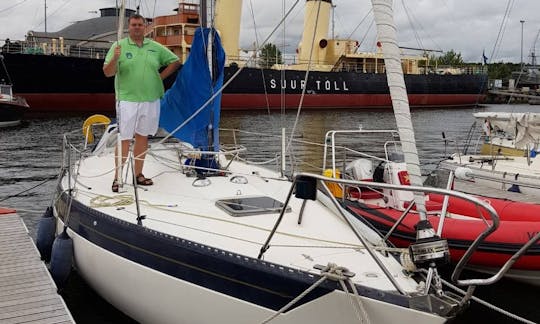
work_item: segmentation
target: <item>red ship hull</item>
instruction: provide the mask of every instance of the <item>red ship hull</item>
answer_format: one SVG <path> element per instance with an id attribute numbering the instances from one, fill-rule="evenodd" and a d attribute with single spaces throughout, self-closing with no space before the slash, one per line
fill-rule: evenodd
<path id="1" fill-rule="evenodd" d="M 114 97 L 113 93 L 28 93 L 23 94 L 32 109 L 32 114 L 55 112 L 68 112 L 93 114 L 97 112 L 108 113 L 114 113 L 115 109 Z M 391 101 L 389 95 L 372 95 L 356 94 L 342 95 L 322 94 L 320 95 L 310 95 L 305 97 L 302 105 L 303 109 L 353 108 L 366 109 L 391 108 Z M 253 94 L 222 94 L 222 109 L 227 110 L 251 110 L 280 109 L 282 104 L 282 96 L 274 94 L 267 95 Z M 472 95 L 409 95 L 409 102 L 412 107 L 453 107 L 474 106 L 483 100 L 484 95 Z M 301 95 L 289 94 L 284 96 L 284 104 L 287 109 L 293 109 L 298 108 Z"/>

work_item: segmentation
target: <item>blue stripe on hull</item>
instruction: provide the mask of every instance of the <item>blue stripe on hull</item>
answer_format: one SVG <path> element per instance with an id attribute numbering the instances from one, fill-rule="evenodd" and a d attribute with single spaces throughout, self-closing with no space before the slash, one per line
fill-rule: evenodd
<path id="1" fill-rule="evenodd" d="M 304 291 L 321 277 L 309 273 L 233 253 L 187 240 L 171 236 L 114 218 L 73 200 L 69 220 L 69 228 L 88 241 L 121 257 L 182 280 L 273 310 L 278 310 Z M 357 285 L 360 295 L 409 308 L 408 297 Z M 336 282 L 326 281 L 292 307 L 292 309 L 340 288 Z M 67 193 L 63 193 L 57 204 L 60 218 L 64 221 L 66 216 L 60 212 L 66 210 Z"/>

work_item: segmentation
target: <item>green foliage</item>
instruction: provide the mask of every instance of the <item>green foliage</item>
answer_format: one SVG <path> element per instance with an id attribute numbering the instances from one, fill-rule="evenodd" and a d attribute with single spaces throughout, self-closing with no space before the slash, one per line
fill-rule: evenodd
<path id="1" fill-rule="evenodd" d="M 436 58 L 437 62 L 437 65 L 447 66 L 451 66 L 455 67 L 462 66 L 464 63 L 461 53 L 456 52 L 453 50 L 451 50 Z"/>
<path id="2" fill-rule="evenodd" d="M 264 68 L 269 68 L 273 66 L 275 64 L 282 64 L 283 62 L 282 58 L 282 54 L 275 44 L 269 43 L 268 43 L 261 49 L 259 59 L 259 65 Z"/>
<path id="3" fill-rule="evenodd" d="M 475 63 L 465 63 L 462 58 L 460 53 L 451 50 L 440 56 L 437 56 L 433 54 L 429 55 L 430 66 L 448 66 L 464 68 L 473 68 L 482 67 L 481 62 Z M 497 63 L 491 63 L 486 66 L 489 79 L 497 79 L 508 80 L 512 75 L 512 71 L 520 71 L 520 64 L 499 62 Z"/>
<path id="4" fill-rule="evenodd" d="M 514 71 L 519 71 L 520 69 L 520 64 L 499 62 L 500 63 L 492 63 L 488 65 L 488 78 L 491 79 L 500 79 L 507 80 L 511 77 L 511 73 Z"/>

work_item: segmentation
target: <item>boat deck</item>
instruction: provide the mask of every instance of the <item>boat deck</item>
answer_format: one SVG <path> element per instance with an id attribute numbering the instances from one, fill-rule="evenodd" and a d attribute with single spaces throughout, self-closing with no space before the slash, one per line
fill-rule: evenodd
<path id="1" fill-rule="evenodd" d="M 466 181 L 458 179 L 454 179 L 454 189 L 458 191 L 464 192 L 469 194 L 476 195 L 480 193 L 484 196 L 492 197 L 502 199 L 506 199 L 514 201 L 531 203 L 538 204 L 538 197 L 521 193 L 512 192 L 505 190 L 501 189 L 497 189 L 486 186 L 481 185 L 477 183 Z"/>
<path id="2" fill-rule="evenodd" d="M 34 245 L 22 220 L 14 211 L 0 208 L 0 254 L 2 258 L 0 264 L 0 322 L 5 324 L 18 323 L 75 323 L 61 296 L 57 294 L 57 289 L 45 265 L 40 259 L 39 253 Z"/>

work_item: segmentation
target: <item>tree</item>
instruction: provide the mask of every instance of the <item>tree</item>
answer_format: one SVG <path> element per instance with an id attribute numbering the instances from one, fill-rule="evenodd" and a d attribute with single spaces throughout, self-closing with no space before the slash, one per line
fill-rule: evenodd
<path id="1" fill-rule="evenodd" d="M 520 69 L 520 64 L 514 63 L 508 63 L 501 62 L 497 63 L 493 63 L 489 64 L 488 73 L 489 80 L 490 79 L 498 79 L 507 80 L 512 77 L 512 72 L 515 71 L 519 71 Z"/>
<path id="2" fill-rule="evenodd" d="M 269 43 L 261 48 L 259 60 L 259 65 L 264 68 L 269 68 L 273 66 L 275 64 L 282 64 L 283 62 L 282 58 L 282 54 L 275 44 Z"/>
<path id="3" fill-rule="evenodd" d="M 449 66 L 462 66 L 464 63 L 462 56 L 461 58 L 461 53 L 454 52 L 454 50 L 450 50 L 443 55 L 437 58 L 437 63 L 438 65 Z"/>

